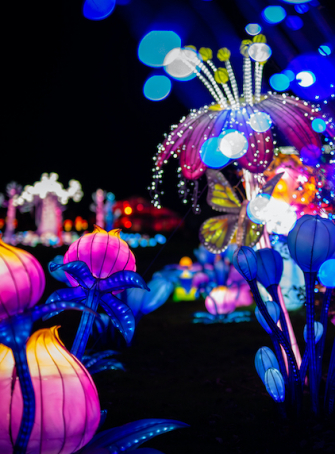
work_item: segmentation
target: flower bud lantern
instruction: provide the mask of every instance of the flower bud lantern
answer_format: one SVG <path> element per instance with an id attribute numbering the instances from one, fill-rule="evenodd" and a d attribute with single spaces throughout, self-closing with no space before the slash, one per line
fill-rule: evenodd
<path id="1" fill-rule="evenodd" d="M 42 268 L 39 262 L 28 252 L 5 243 L 0 238 L 0 320 L 8 318 L 8 317 L 22 312 L 34 306 L 39 300 L 43 293 L 45 285 L 45 276 Z"/>
<path id="2" fill-rule="evenodd" d="M 94 277 L 100 279 L 104 279 L 116 272 L 124 270 L 136 271 L 135 258 L 128 245 L 125 241 L 120 238 L 120 229 L 115 229 L 108 232 L 95 225 L 94 231 L 84 235 L 72 244 L 69 248 L 64 257 L 64 264 L 71 262 L 80 260 L 86 263 Z M 68 275 L 69 280 L 72 286 L 77 286 L 78 284 L 72 277 Z"/>
<path id="3" fill-rule="evenodd" d="M 69 353 L 59 339 L 57 326 L 50 329 L 43 329 L 36 332 L 31 336 L 27 344 L 27 354 L 29 369 L 33 384 L 36 400 L 36 413 L 33 428 L 27 449 L 28 453 L 53 454 L 71 454 L 78 450 L 90 441 L 98 427 L 100 419 L 100 406 L 97 391 L 92 378 L 84 367 L 74 356 Z M 0 343 L 0 396 L 2 412 L 0 418 L 0 453 L 5 454 L 11 454 L 13 450 L 13 444 L 18 434 L 22 416 L 23 402 L 20 386 L 15 374 L 14 358 L 11 350 Z"/>

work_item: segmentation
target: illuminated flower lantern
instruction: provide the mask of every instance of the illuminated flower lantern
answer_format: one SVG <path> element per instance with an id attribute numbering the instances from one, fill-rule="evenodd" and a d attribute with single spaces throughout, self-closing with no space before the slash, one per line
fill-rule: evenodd
<path id="1" fill-rule="evenodd" d="M 128 288 L 136 287 L 150 290 L 143 279 L 136 272 L 135 258 L 127 243 L 120 238 L 120 230 L 116 229 L 107 232 L 96 225 L 94 231 L 86 234 L 81 237 L 70 246 L 64 257 L 64 264 L 57 264 L 50 261 L 49 268 L 51 272 L 61 270 L 65 272 L 73 288 L 62 289 L 55 292 L 47 299 L 47 304 L 63 301 L 73 301 L 82 302 L 88 307 L 95 311 L 100 304 L 110 317 L 113 324 L 121 333 L 128 343 L 131 341 L 135 327 L 135 319 L 130 308 L 114 295 Z M 82 359 L 93 325 L 94 315 L 83 313 L 81 320 L 71 351 L 78 359 Z"/>
<path id="2" fill-rule="evenodd" d="M 173 125 L 170 132 L 159 146 L 155 161 L 155 171 L 151 189 L 155 206 L 160 206 L 159 195 L 159 185 L 162 180 L 163 165 L 172 157 L 179 158 L 181 177 L 179 188 L 180 195 L 187 198 L 186 179 L 195 182 L 193 201 L 196 206 L 197 180 L 205 173 L 207 168 L 223 168 L 233 159 L 245 170 L 253 174 L 262 174 L 272 162 L 275 143 L 271 130 L 275 126 L 288 143 L 300 152 L 305 148 L 322 150 L 320 135 L 311 127 L 314 118 L 323 118 L 326 125 L 325 134 L 334 137 L 334 126 L 320 110 L 320 108 L 300 99 L 283 94 L 261 94 L 262 75 L 264 64 L 271 54 L 271 49 L 267 45 L 264 35 L 256 35 L 252 40 L 243 40 L 240 49 L 243 59 L 243 95 L 240 97 L 233 69 L 230 62 L 230 52 L 226 47 L 218 50 L 217 57 L 226 66 L 217 68 L 212 59 L 213 57 L 211 49 L 201 48 L 196 57 L 190 57 L 190 45 L 183 53 L 185 61 L 213 95 L 214 103 L 193 111 L 187 116 L 182 118 L 179 125 Z M 254 61 L 254 78 L 255 89 L 253 93 L 252 61 Z"/>
<path id="3" fill-rule="evenodd" d="M 62 229 L 63 222 L 62 217 L 62 207 L 68 203 L 69 199 L 73 199 L 75 202 L 79 202 L 83 195 L 80 183 L 76 180 L 70 180 L 68 189 L 64 189 L 62 184 L 58 182 L 58 175 L 54 173 L 49 174 L 45 173 L 41 176 L 41 181 L 35 182 L 33 186 L 29 185 L 25 186 L 23 192 L 19 195 L 15 196 L 14 201 L 14 206 L 21 206 L 27 202 L 35 206 L 35 216 L 38 235 L 49 234 L 59 236 Z"/>
<path id="4" fill-rule="evenodd" d="M 213 289 L 205 299 L 205 305 L 208 312 L 214 315 L 227 314 L 233 312 L 238 306 L 247 305 L 251 304 L 252 299 L 249 291 L 246 286 L 241 286 L 233 285 L 229 287 L 223 286 L 219 286 Z"/>
<path id="5" fill-rule="evenodd" d="M 39 301 L 43 293 L 45 285 L 45 278 L 43 270 L 39 262 L 28 252 L 5 243 L 0 238 L 0 298 L 1 302 L 0 307 L 0 321 L 16 314 L 19 314 L 32 307 Z"/>
<path id="6" fill-rule="evenodd" d="M 6 243 L 11 243 L 15 228 L 15 223 L 16 209 L 14 205 L 14 196 L 22 192 L 22 187 L 15 182 L 10 182 L 6 187 L 6 191 L 9 198 L 7 205 L 6 223 L 6 227 L 4 235 L 4 239 Z"/>
<path id="7" fill-rule="evenodd" d="M 31 336 L 27 344 L 27 359 L 36 399 L 36 413 L 33 428 L 27 448 L 27 453 L 54 454 L 71 454 L 78 450 L 90 441 L 98 427 L 100 419 L 100 406 L 97 391 L 93 381 L 86 369 L 77 359 L 66 350 L 58 335 L 57 326 L 50 329 L 43 329 L 36 332 Z M 12 454 L 14 445 L 19 431 L 23 408 L 22 394 L 19 383 L 16 379 L 15 363 L 12 351 L 0 343 L 0 397 L 2 410 L 0 420 L 0 453 L 5 454 Z"/>

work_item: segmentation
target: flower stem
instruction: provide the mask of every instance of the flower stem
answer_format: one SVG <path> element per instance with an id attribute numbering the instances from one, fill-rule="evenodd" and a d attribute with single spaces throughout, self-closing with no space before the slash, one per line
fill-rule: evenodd
<path id="1" fill-rule="evenodd" d="M 89 336 L 90 336 L 95 316 L 92 313 L 84 312 L 81 317 L 80 324 L 78 328 L 74 342 L 71 351 L 71 353 L 77 357 L 81 361 L 85 351 Z M 99 302 L 98 293 L 97 287 L 93 286 L 90 290 L 88 296 L 86 300 L 85 305 L 95 311 L 97 310 Z"/>
<path id="2" fill-rule="evenodd" d="M 329 308 L 332 294 L 332 288 L 327 288 L 323 298 L 323 302 L 321 311 L 320 322 L 323 327 L 323 332 L 321 337 L 316 347 L 316 357 L 317 365 L 318 383 L 320 384 L 322 373 L 322 359 L 324 351 L 326 334 L 327 329 L 328 315 Z"/>

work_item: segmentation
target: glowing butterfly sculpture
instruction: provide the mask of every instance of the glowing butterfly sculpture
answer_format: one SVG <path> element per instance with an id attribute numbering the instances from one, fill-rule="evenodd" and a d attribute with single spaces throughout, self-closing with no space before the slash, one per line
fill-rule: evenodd
<path id="1" fill-rule="evenodd" d="M 134 270 L 136 269 L 135 258 L 127 243 L 120 238 L 120 230 L 116 229 L 107 232 L 96 225 L 94 231 L 83 236 L 71 245 L 64 257 L 64 265 L 51 262 L 49 266 L 51 272 L 58 270 L 65 271 L 72 287 L 55 291 L 47 300 L 46 304 L 55 303 L 61 301 L 81 302 L 95 311 L 100 304 L 111 319 L 114 326 L 121 332 L 127 343 L 131 341 L 135 327 L 135 319 L 130 308 L 114 295 L 128 288 L 138 287 L 149 290 L 145 282 Z M 93 326 L 94 316 L 83 314 L 71 351 L 75 355 L 80 359 L 82 358 Z"/>
<path id="2" fill-rule="evenodd" d="M 247 217 L 247 200 L 241 202 L 233 189 L 221 172 L 209 168 L 206 172 L 208 186 L 207 203 L 216 210 L 225 212 L 226 214 L 206 220 L 201 226 L 199 232 L 200 241 L 211 253 L 220 253 L 224 251 L 233 239 L 239 245 L 254 246 L 259 240 L 263 232 L 264 226 L 253 222 Z M 271 195 L 274 188 L 282 174 L 278 174 L 263 186 L 262 193 Z"/>

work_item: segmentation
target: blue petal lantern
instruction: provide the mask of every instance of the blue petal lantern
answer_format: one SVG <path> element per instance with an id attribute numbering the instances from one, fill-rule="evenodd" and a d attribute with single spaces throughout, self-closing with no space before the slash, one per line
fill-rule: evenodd
<path id="1" fill-rule="evenodd" d="M 265 374 L 268 369 L 271 368 L 279 369 L 279 365 L 276 357 L 272 350 L 269 348 L 264 346 L 260 348 L 257 352 L 255 356 L 255 367 L 258 374 L 262 381 L 264 382 L 265 378 Z"/>
<path id="2" fill-rule="evenodd" d="M 281 374 L 278 369 L 271 367 L 265 373 L 265 377 L 264 382 L 267 390 L 271 397 L 277 402 L 284 402 L 285 398 L 285 387 L 284 380 Z"/>
<path id="3" fill-rule="evenodd" d="M 280 308 L 278 304 L 276 302 L 272 301 L 268 301 L 264 303 L 271 317 L 275 323 L 277 323 L 279 319 L 280 315 Z M 255 315 L 258 321 L 265 330 L 267 333 L 271 334 L 272 332 L 271 328 L 270 328 L 265 319 L 261 313 L 258 307 L 256 307 L 255 311 Z"/>
<path id="4" fill-rule="evenodd" d="M 335 226 L 333 222 L 327 219 L 322 218 L 318 215 L 314 216 L 308 214 L 301 217 L 297 222 L 295 226 L 290 232 L 288 236 L 288 246 L 292 257 L 297 263 L 303 272 L 317 272 L 322 264 L 331 257 L 335 250 Z"/>
<path id="5" fill-rule="evenodd" d="M 264 248 L 256 251 L 257 261 L 257 280 L 266 288 L 267 288 L 273 285 L 277 286 L 279 283 L 282 276 L 283 270 L 283 260 L 280 254 L 275 250 L 271 248 Z"/>
<path id="6" fill-rule="evenodd" d="M 250 247 L 246 246 L 242 246 L 236 250 L 233 255 L 233 264 L 236 269 L 248 282 L 254 280 L 257 275 L 257 257 L 255 251 Z"/>

